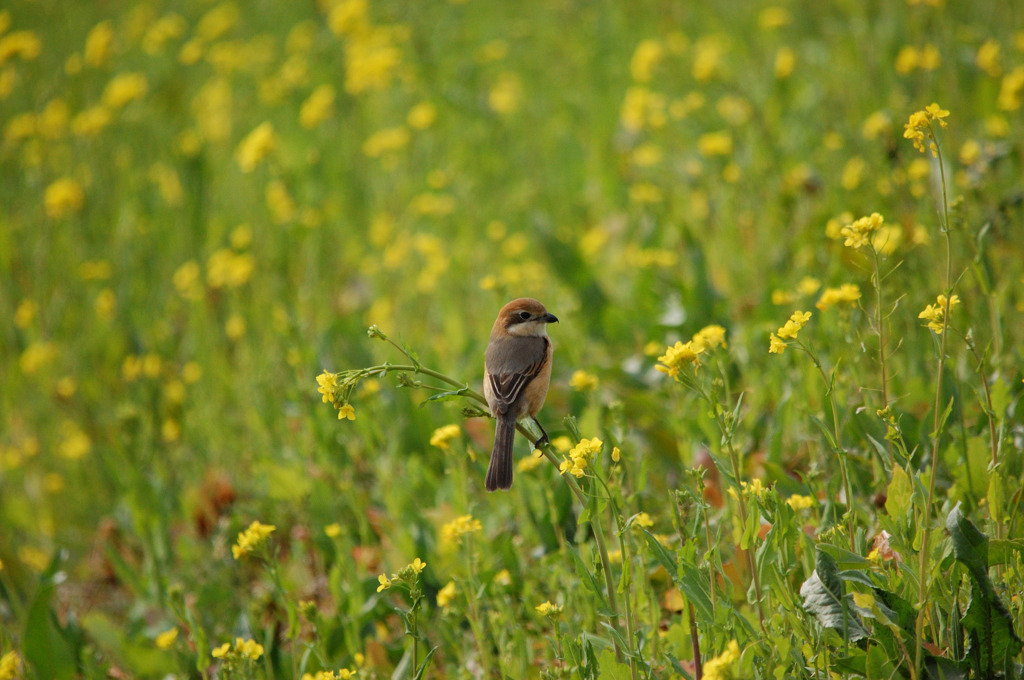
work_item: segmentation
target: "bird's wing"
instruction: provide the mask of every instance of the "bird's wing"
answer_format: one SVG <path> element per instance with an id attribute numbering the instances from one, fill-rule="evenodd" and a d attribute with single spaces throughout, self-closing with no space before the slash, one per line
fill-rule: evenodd
<path id="1" fill-rule="evenodd" d="M 546 359 L 547 342 L 539 344 L 540 351 L 530 358 L 531 362 L 511 372 L 498 374 L 490 374 L 489 378 L 491 390 L 496 402 L 495 406 L 497 411 L 502 414 L 506 413 L 528 384 L 542 372 Z"/>

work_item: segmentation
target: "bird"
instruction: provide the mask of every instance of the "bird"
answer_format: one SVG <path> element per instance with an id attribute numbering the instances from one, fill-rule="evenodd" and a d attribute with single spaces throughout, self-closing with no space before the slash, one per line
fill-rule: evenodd
<path id="1" fill-rule="evenodd" d="M 489 408 L 496 421 L 495 438 L 485 482 L 486 491 L 505 490 L 511 488 L 513 476 L 513 447 L 517 421 L 530 417 L 540 429 L 542 435 L 534 445 L 538 447 L 548 441 L 547 433 L 535 417 L 544 403 L 550 380 L 552 364 L 552 345 L 547 333 L 547 325 L 559 321 L 538 299 L 518 298 L 504 305 L 495 320 L 485 354 L 484 393 Z"/>

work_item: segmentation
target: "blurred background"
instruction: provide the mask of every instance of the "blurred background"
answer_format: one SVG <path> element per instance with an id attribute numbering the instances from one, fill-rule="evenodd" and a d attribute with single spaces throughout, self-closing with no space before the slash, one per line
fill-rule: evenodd
<path id="1" fill-rule="evenodd" d="M 229 558 L 235 534 L 255 519 L 275 525 L 297 591 L 320 602 L 339 597 L 324 575 L 337 565 L 356 585 L 429 553 L 437 526 L 466 511 L 481 517 L 497 558 L 557 545 L 545 526 L 573 526 L 567 494 L 553 509 L 530 505 L 558 481 L 554 469 L 519 473 L 511 495 L 482 494 L 492 424 L 480 418 L 463 422 L 457 402 L 420 405 L 429 391 L 397 388 L 394 378 L 366 380 L 352 396 L 355 420 L 341 422 L 315 391 L 317 374 L 404 360 L 393 348 L 365 335 L 373 323 L 430 367 L 480 389 L 484 345 L 497 310 L 512 297 L 537 296 L 554 314 L 555 376 L 541 420 L 553 437 L 567 435 L 562 416 L 576 415 L 586 436 L 613 434 L 634 459 L 653 499 L 678 484 L 708 438 L 703 410 L 652 369 L 664 347 L 713 323 L 727 328 L 729 396 L 743 393 L 750 472 L 796 489 L 801 475 L 824 469 L 806 413 L 820 409 L 823 389 L 806 357 L 770 357 L 767 338 L 796 308 L 815 311 L 806 336 L 842 374 L 839 385 L 852 429 L 881 436 L 871 322 L 875 307 L 870 264 L 834 239 L 843 223 L 877 211 L 886 217 L 885 301 L 893 341 L 892 394 L 898 409 L 930 423 L 934 341 L 916 314 L 945 287 L 940 167 L 902 136 L 908 114 L 936 101 L 951 113 L 939 135 L 952 214 L 959 329 L 974 328 L 990 374 L 1004 375 L 1008 404 L 1020 393 L 1021 291 L 1024 15 L 1015 3 L 945 1 L 800 3 L 373 1 L 264 2 L 11 0 L 0 12 L 0 429 L 0 626 L 22 631 L 34 605 L 57 612 L 57 630 L 75 621 L 102 657 L 146 675 L 161 665 L 145 656 L 154 635 L 181 620 L 168 603 L 184 587 L 200 624 L 227 640 L 251 610 L 248 573 Z M 977 362 L 960 344 L 951 380 L 972 400 Z M 861 302 L 815 309 L 823 290 L 846 283 L 860 285 Z M 866 498 L 878 490 L 878 465 L 866 445 L 858 480 Z M 452 452 L 429 444 L 433 430 L 451 422 L 464 428 Z M 947 474 L 942 487 L 978 506 Z M 966 405 L 965 428 L 980 424 L 978 407 Z M 52 594 L 38 590 L 56 572 L 63 575 Z M 11 631 L 4 644 L 17 649 L 23 634 Z"/>

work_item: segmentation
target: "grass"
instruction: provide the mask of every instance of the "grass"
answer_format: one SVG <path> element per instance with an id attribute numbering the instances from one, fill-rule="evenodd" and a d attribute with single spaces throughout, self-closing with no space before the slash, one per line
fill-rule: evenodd
<path id="1" fill-rule="evenodd" d="M 1005 3 L 796 6 L 548 3 L 90 3 L 14 2 L 0 13 L 0 315 L 0 473 L 0 679 L 91 677 L 438 677 L 1020 677 L 1024 622 L 1021 503 L 1022 190 L 1024 47 L 1019 10 Z M 556 315 L 554 380 L 540 418 L 553 440 L 538 458 L 518 436 L 516 480 L 509 494 L 482 491 L 493 428 L 477 401 L 487 332 L 501 304 L 522 294 L 539 298 Z M 933 102 L 950 115 L 917 118 L 924 153 L 903 131 Z"/>

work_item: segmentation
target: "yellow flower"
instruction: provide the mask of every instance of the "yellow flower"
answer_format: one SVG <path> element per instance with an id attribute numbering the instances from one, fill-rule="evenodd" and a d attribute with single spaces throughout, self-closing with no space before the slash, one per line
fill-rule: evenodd
<path id="1" fill-rule="evenodd" d="M 692 341 L 702 345 L 708 349 L 713 349 L 720 346 L 724 348 L 727 347 L 725 336 L 726 331 L 724 327 L 716 324 L 712 324 L 705 327 L 698 331 L 693 337 Z"/>
<path id="2" fill-rule="evenodd" d="M 939 294 L 935 305 L 930 304 L 920 313 L 918 318 L 924 319 L 928 322 L 927 327 L 937 334 L 942 334 L 945 323 L 945 311 L 947 304 L 947 299 L 945 295 Z M 951 312 L 954 306 L 960 303 L 958 295 L 952 295 L 948 300 L 948 305 Z"/>
<path id="3" fill-rule="evenodd" d="M 499 75 L 497 80 L 490 89 L 488 97 L 488 106 L 495 112 L 501 114 L 512 114 L 518 109 L 522 95 L 522 86 L 519 76 L 511 72 L 504 72 Z"/>
<path id="4" fill-rule="evenodd" d="M 599 382 L 598 377 L 583 370 L 576 370 L 573 374 L 569 382 L 570 386 L 576 391 L 594 391 L 598 386 Z"/>
<path id="5" fill-rule="evenodd" d="M 1000 45 L 995 39 L 988 39 L 980 46 L 976 55 L 976 65 L 990 77 L 999 77 L 1001 74 L 1000 59 Z"/>
<path id="6" fill-rule="evenodd" d="M 207 263 L 207 281 L 212 288 L 237 288 L 248 282 L 255 268 L 255 257 L 250 253 L 238 253 L 226 248 L 214 252 L 210 257 Z"/>
<path id="7" fill-rule="evenodd" d="M 407 116 L 407 122 L 410 127 L 416 130 L 423 130 L 430 127 L 435 121 L 437 114 L 436 108 L 431 102 L 420 102 L 413 106 L 410 110 Z"/>
<path id="8" fill-rule="evenodd" d="M 69 420 L 65 420 L 61 426 L 61 431 L 63 438 L 58 447 L 58 454 L 64 458 L 71 460 L 79 460 L 88 454 L 91 450 L 91 439 L 85 432 L 81 430 L 77 424 Z"/>
<path id="9" fill-rule="evenodd" d="M 109 61 L 113 48 L 115 35 L 111 21 L 102 21 L 93 27 L 87 35 L 83 55 L 86 64 L 93 67 L 102 67 Z"/>
<path id="10" fill-rule="evenodd" d="M 445 586 L 438 591 L 436 598 L 437 605 L 443 609 L 448 609 L 457 594 L 455 581 L 450 581 Z"/>
<path id="11" fill-rule="evenodd" d="M 811 312 L 796 311 L 791 316 L 784 326 L 778 329 L 777 333 L 779 338 L 796 339 L 798 333 L 811 317 Z"/>
<path id="12" fill-rule="evenodd" d="M 500 586 L 509 586 L 512 582 L 510 573 L 507 569 L 503 569 L 496 573 L 492 580 L 493 583 Z"/>
<path id="13" fill-rule="evenodd" d="M 355 412 L 354 407 L 350 404 L 344 404 L 339 407 L 338 419 L 340 420 L 347 419 L 351 421 L 355 421 Z"/>
<path id="14" fill-rule="evenodd" d="M 323 403 L 332 403 L 335 399 L 335 390 L 337 386 L 337 374 L 324 371 L 321 375 L 317 376 L 318 388 L 318 392 L 322 394 L 322 399 Z"/>
<path id="15" fill-rule="evenodd" d="M 911 140 L 917 150 L 923 153 L 925 149 L 925 140 L 926 136 L 932 140 L 931 149 L 933 156 L 937 155 L 937 151 L 934 145 L 934 130 L 931 122 L 937 122 L 942 127 L 946 127 L 946 123 L 943 119 L 950 115 L 949 111 L 941 109 L 937 103 L 932 103 L 923 110 L 917 111 L 911 114 L 905 126 L 904 137 Z"/>
<path id="16" fill-rule="evenodd" d="M 53 182 L 46 188 L 44 198 L 44 205 L 46 213 L 51 219 L 61 219 L 79 211 L 83 206 L 85 197 L 81 187 L 77 181 L 68 177 L 64 177 Z"/>
<path id="17" fill-rule="evenodd" d="M 258 163 L 269 155 L 273 151 L 277 144 L 276 136 L 273 127 L 270 122 L 265 121 L 252 130 L 239 144 L 236 150 L 236 160 L 243 173 L 249 173 L 253 171 Z"/>
<path id="18" fill-rule="evenodd" d="M 217 647 L 212 650 L 211 655 L 215 658 L 223 658 L 227 656 L 231 649 L 231 643 L 224 643 Z"/>
<path id="19" fill-rule="evenodd" d="M 788 25 L 791 21 L 790 13 L 784 8 L 777 6 L 770 6 L 761 10 L 758 16 L 758 26 L 763 30 L 768 30 L 782 27 Z"/>
<path id="20" fill-rule="evenodd" d="M 403 125 L 398 127 L 383 129 L 375 133 L 365 140 L 362 147 L 363 154 L 371 158 L 377 158 L 387 153 L 398 151 L 405 147 L 410 139 L 410 133 Z"/>
<path id="21" fill-rule="evenodd" d="M 0 680 L 13 680 L 20 677 L 19 670 L 22 661 L 16 651 L 9 651 L 0 658 Z"/>
<path id="22" fill-rule="evenodd" d="M 339 523 L 333 523 L 325 527 L 324 531 L 327 536 L 331 538 L 336 538 L 340 536 L 342 532 L 342 530 Z"/>
<path id="23" fill-rule="evenodd" d="M 240 656 L 244 656 L 251 660 L 257 660 L 264 652 L 263 646 L 250 639 L 244 641 L 240 638 L 236 638 L 235 650 Z"/>
<path id="24" fill-rule="evenodd" d="M 549 601 L 545 601 L 545 602 L 535 607 L 536 611 L 543 616 L 553 618 L 557 618 L 563 610 L 562 606 L 553 604 Z"/>
<path id="25" fill-rule="evenodd" d="M 482 526 L 481 522 L 470 515 L 463 515 L 444 525 L 441 530 L 441 534 L 442 542 L 447 543 L 461 542 L 463 537 L 472 533 L 478 532 L 482 530 Z"/>
<path id="26" fill-rule="evenodd" d="M 177 639 L 178 634 L 178 630 L 176 627 L 167 630 L 157 635 L 154 642 L 159 649 L 169 649 Z"/>
<path id="27" fill-rule="evenodd" d="M 781 79 L 789 78 L 795 68 L 796 62 L 796 54 L 790 47 L 782 47 L 777 52 L 775 57 L 774 70 L 776 78 Z"/>
<path id="28" fill-rule="evenodd" d="M 844 245 L 856 249 L 871 243 L 871 236 L 883 226 L 884 219 L 879 213 L 875 212 L 869 216 L 863 217 L 845 226 L 840 229 L 840 235 L 845 238 Z"/>
<path id="29" fill-rule="evenodd" d="M 143 98 L 149 89 L 146 77 L 140 73 L 124 73 L 117 75 L 109 81 L 103 92 L 101 102 L 106 109 L 114 111 L 123 107 L 132 101 Z"/>
<path id="30" fill-rule="evenodd" d="M 0 38 L 0 65 L 3 65 L 11 57 L 18 56 L 25 61 L 35 60 L 41 52 L 41 43 L 37 35 L 33 31 L 24 30 L 12 32 Z"/>
<path id="31" fill-rule="evenodd" d="M 382 573 L 378 577 L 379 584 L 377 588 L 378 593 L 390 588 L 392 585 L 392 581 L 386 574 Z"/>
<path id="32" fill-rule="evenodd" d="M 299 120 L 301 125 L 307 129 L 312 129 L 331 116 L 333 112 L 336 93 L 334 87 L 327 83 L 316 88 L 303 103 L 300 109 Z"/>
<path id="33" fill-rule="evenodd" d="M 634 520 L 635 524 L 643 528 L 649 528 L 655 524 L 647 512 L 641 512 L 637 514 Z"/>
<path id="34" fill-rule="evenodd" d="M 418 556 L 408 567 L 411 571 L 418 575 L 420 574 L 427 565 Z"/>
<path id="35" fill-rule="evenodd" d="M 667 347 L 665 354 L 658 358 L 659 365 L 655 367 L 658 371 L 668 374 L 673 378 L 677 376 L 681 365 L 687 362 L 691 363 L 695 369 L 700 367 L 699 355 L 704 352 L 706 348 L 702 340 L 692 340 L 684 344 L 679 340 L 672 346 Z"/>
<path id="36" fill-rule="evenodd" d="M 815 504 L 815 500 L 811 496 L 797 495 L 793 495 L 786 499 L 786 504 L 795 511 L 811 508 Z"/>
<path id="37" fill-rule="evenodd" d="M 617 447 L 613 447 L 611 454 L 611 458 L 613 462 L 619 462 L 621 457 L 621 450 Z"/>
<path id="38" fill-rule="evenodd" d="M 833 306 L 843 303 L 848 303 L 853 304 L 862 296 L 859 287 L 855 284 L 842 284 L 837 288 L 826 288 L 823 292 L 816 304 L 817 308 L 823 311 Z"/>
<path id="39" fill-rule="evenodd" d="M 772 353 L 783 354 L 788 344 L 778 338 L 775 333 L 770 333 L 770 343 L 769 352 Z"/>
<path id="40" fill-rule="evenodd" d="M 663 58 L 665 50 L 660 41 L 653 39 L 645 39 L 639 43 L 634 52 L 630 64 L 630 70 L 633 80 L 640 82 L 649 82 L 657 65 Z"/>
<path id="41" fill-rule="evenodd" d="M 430 441 L 430 445 L 446 451 L 450 448 L 450 442 L 459 436 L 461 432 L 460 427 L 454 423 L 435 429 Z"/>
<path id="42" fill-rule="evenodd" d="M 255 520 L 247 529 L 239 533 L 236 545 L 232 547 L 233 556 L 237 560 L 261 550 L 265 545 L 270 534 L 277 529 L 272 525 L 265 525 Z"/>
<path id="43" fill-rule="evenodd" d="M 698 138 L 697 145 L 698 151 L 701 155 L 706 157 L 730 155 L 733 151 L 733 140 L 730 132 L 726 131 L 704 133 Z"/>
<path id="44" fill-rule="evenodd" d="M 735 676 L 732 671 L 733 663 L 740 658 L 740 651 L 736 639 L 729 642 L 726 650 L 721 654 L 706 661 L 703 668 L 704 673 L 702 677 L 706 680 L 727 680 Z"/>

